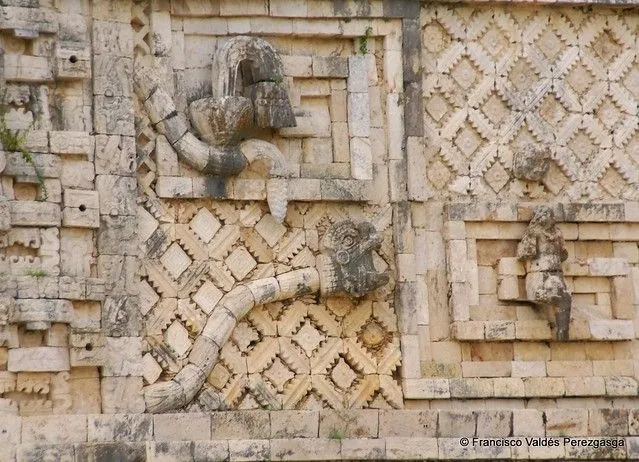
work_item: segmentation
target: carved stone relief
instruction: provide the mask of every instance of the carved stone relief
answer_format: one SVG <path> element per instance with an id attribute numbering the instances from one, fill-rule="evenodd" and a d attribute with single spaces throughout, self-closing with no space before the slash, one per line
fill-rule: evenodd
<path id="1" fill-rule="evenodd" d="M 382 209 L 374 225 L 364 222 L 356 224 L 344 212 L 357 214 L 355 209 L 293 204 L 294 215 L 287 215 L 287 225 L 280 224 L 256 204 L 164 204 L 148 200 L 141 215 L 151 231 L 146 241 L 142 287 L 146 337 L 145 380 L 152 384 L 144 390 L 148 412 L 158 412 L 185 407 L 198 395 L 191 408 L 216 409 L 236 406 L 286 408 L 316 406 L 374 406 L 401 406 L 401 391 L 393 376 L 399 363 L 399 348 L 395 316 L 387 299 L 393 287 L 382 287 L 390 281 L 386 272 L 392 259 L 388 230 L 388 209 Z M 172 215 L 178 213 L 177 224 Z"/>
<path id="2" fill-rule="evenodd" d="M 561 232 L 556 225 L 554 214 L 551 208 L 546 206 L 537 206 L 534 215 L 517 248 L 517 257 L 525 262 L 526 278 L 526 298 L 536 304 L 556 306 L 556 324 L 558 340 L 568 340 L 568 330 L 572 297 L 567 288 L 562 269 L 562 264 L 568 257 Z"/>
<path id="3" fill-rule="evenodd" d="M 144 106 L 151 122 L 157 131 L 164 135 L 181 160 L 194 169 L 209 175 L 226 177 L 240 173 L 248 164 L 258 160 L 266 160 L 270 165 L 270 177 L 275 179 L 266 183 L 267 197 L 272 215 L 281 223 L 286 212 L 286 183 L 276 180 L 285 178 L 291 174 L 289 162 L 274 144 L 258 139 L 244 140 L 252 127 L 273 129 L 296 126 L 295 118 L 285 89 L 281 86 L 283 81 L 283 68 L 281 60 L 274 48 L 265 41 L 257 38 L 240 36 L 229 39 L 218 51 L 213 63 L 214 95 L 210 97 L 194 101 L 188 106 L 192 124 L 206 142 L 202 142 L 190 131 L 185 115 L 178 110 L 170 94 L 161 87 L 160 76 L 154 74 L 152 69 L 146 69 L 139 59 L 136 65 L 135 90 Z"/>

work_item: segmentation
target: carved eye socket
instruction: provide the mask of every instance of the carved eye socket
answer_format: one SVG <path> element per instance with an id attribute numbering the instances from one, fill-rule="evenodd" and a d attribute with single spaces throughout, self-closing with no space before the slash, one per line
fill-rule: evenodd
<path id="1" fill-rule="evenodd" d="M 342 237 L 341 244 L 341 248 L 347 250 L 354 246 L 355 244 L 357 235 L 353 232 L 346 234 Z"/>

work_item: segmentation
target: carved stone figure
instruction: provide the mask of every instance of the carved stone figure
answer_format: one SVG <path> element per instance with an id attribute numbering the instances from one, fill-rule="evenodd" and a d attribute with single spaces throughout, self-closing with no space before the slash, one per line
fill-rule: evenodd
<path id="1" fill-rule="evenodd" d="M 324 237 L 320 245 L 322 253 L 318 258 L 318 267 L 323 296 L 335 293 L 356 297 L 360 297 L 388 283 L 388 275 L 376 272 L 373 262 L 372 250 L 378 249 L 381 244 L 380 236 L 372 225 L 366 222 L 356 225 L 350 221 L 344 221 L 330 229 Z"/>
<path id="2" fill-rule="evenodd" d="M 556 225 L 554 214 L 551 208 L 547 206 L 537 206 L 534 215 L 518 246 L 517 255 L 519 259 L 525 261 L 526 267 L 526 289 L 527 299 L 536 304 L 554 306 L 556 307 L 557 340 L 568 340 L 568 330 L 570 318 L 571 302 L 571 295 L 567 289 L 562 270 L 562 262 L 566 260 L 568 255 L 561 232 Z"/>
<path id="3" fill-rule="evenodd" d="M 274 129 L 295 126 L 296 122 L 286 90 L 281 85 L 283 78 L 283 67 L 280 57 L 272 46 L 259 38 L 241 36 L 230 39 L 217 52 L 213 65 L 213 95 L 193 102 L 188 106 L 191 123 L 203 140 L 190 131 L 186 116 L 178 111 L 172 98 L 162 87 L 156 76 L 142 65 L 138 66 L 134 78 L 135 90 L 156 129 L 165 136 L 183 162 L 205 174 L 225 177 L 237 174 L 253 161 L 263 159 L 269 162 L 271 180 L 267 181 L 267 198 L 272 215 L 281 222 L 286 212 L 287 196 L 284 183 L 276 180 L 290 176 L 289 163 L 275 145 L 262 140 L 250 139 L 242 141 L 251 127 L 268 128 Z"/>
<path id="4" fill-rule="evenodd" d="M 349 220 L 335 224 L 322 239 L 322 254 L 318 260 L 318 268 L 304 268 L 238 285 L 224 296 L 213 309 L 200 336 L 196 340 L 188 357 L 188 363 L 172 380 L 151 385 L 143 391 L 147 412 L 159 413 L 183 407 L 193 399 L 218 361 L 220 351 L 230 336 L 237 323 L 255 306 L 318 292 L 323 296 L 340 295 L 360 297 L 388 283 L 388 275 L 379 273 L 374 269 L 372 252 L 380 247 L 381 239 L 378 231 L 369 223 L 355 224 Z"/>

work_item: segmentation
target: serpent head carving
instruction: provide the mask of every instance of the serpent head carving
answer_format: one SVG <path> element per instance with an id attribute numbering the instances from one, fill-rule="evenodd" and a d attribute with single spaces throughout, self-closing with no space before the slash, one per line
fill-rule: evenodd
<path id="1" fill-rule="evenodd" d="M 365 295 L 388 283 L 390 277 L 385 273 L 379 273 L 374 266 L 373 257 L 373 252 L 381 247 L 381 236 L 374 226 L 366 222 L 355 224 L 351 221 L 344 221 L 336 224 L 328 230 L 322 240 L 320 249 L 322 253 L 318 258 L 318 268 L 322 295 L 341 294 L 357 297 Z"/>

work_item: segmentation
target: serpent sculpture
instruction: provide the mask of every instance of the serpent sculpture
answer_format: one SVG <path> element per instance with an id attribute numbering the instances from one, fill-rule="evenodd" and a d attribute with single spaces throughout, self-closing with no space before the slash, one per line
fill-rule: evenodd
<path id="1" fill-rule="evenodd" d="M 184 407 L 193 399 L 218 361 L 220 351 L 228 339 L 237 323 L 255 306 L 319 292 L 321 296 L 341 295 L 360 297 L 386 284 L 389 279 L 387 273 L 377 273 L 373 261 L 373 251 L 379 249 L 381 244 L 380 234 L 372 224 L 365 222 L 356 224 L 351 221 L 343 221 L 332 226 L 325 234 L 320 243 L 321 254 L 317 257 L 317 268 L 304 268 L 281 274 L 276 277 L 263 278 L 238 285 L 221 298 L 211 312 L 204 328 L 196 340 L 188 357 L 188 363 L 172 380 L 151 385 L 143 389 L 147 412 L 156 413 L 164 412 Z"/>
<path id="2" fill-rule="evenodd" d="M 217 52 L 213 64 L 213 96 L 193 101 L 189 106 L 190 121 L 200 137 L 191 132 L 186 116 L 178 110 L 172 97 L 164 88 L 156 74 L 149 68 L 137 63 L 134 78 L 134 88 L 144 107 L 152 124 L 168 141 L 182 161 L 196 170 L 208 175 L 227 177 L 238 174 L 254 161 L 260 159 L 269 163 L 270 177 L 266 183 L 267 199 L 271 213 L 279 222 L 283 221 L 287 206 L 287 191 L 285 178 L 291 175 L 290 163 L 273 143 L 253 138 L 248 138 L 251 128 L 267 128 L 274 129 L 295 126 L 296 122 L 287 93 L 283 86 L 283 64 L 275 49 L 267 42 L 258 38 L 241 36 L 232 38 L 223 44 Z"/>
<path id="3" fill-rule="evenodd" d="M 527 299 L 537 305 L 556 307 L 556 317 L 557 339 L 563 341 L 569 340 L 568 331 L 569 327 L 572 297 L 567 288 L 562 269 L 562 262 L 566 260 L 568 255 L 561 232 L 556 224 L 554 213 L 549 206 L 538 206 L 535 210 L 534 215 L 518 246 L 517 253 L 518 258 L 526 263 L 526 291 Z"/>

